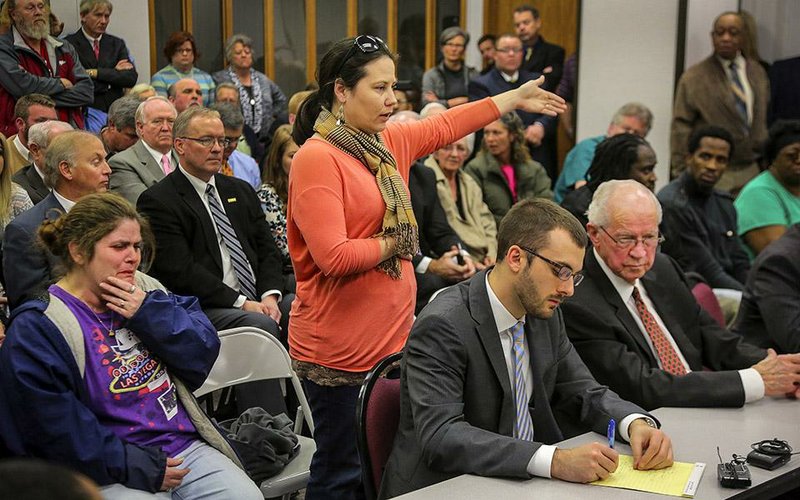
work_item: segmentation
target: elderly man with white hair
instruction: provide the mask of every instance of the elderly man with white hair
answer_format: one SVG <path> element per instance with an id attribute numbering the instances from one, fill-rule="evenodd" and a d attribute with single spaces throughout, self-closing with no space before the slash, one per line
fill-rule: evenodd
<path id="1" fill-rule="evenodd" d="M 562 304 L 567 333 L 578 352 L 599 383 L 607 385 L 622 397 L 648 409 L 665 406 L 682 407 L 738 407 L 766 396 L 780 397 L 800 393 L 800 354 L 780 355 L 743 343 L 742 337 L 723 328 L 700 307 L 689 290 L 682 271 L 670 257 L 656 251 L 663 239 L 658 230 L 662 208 L 653 193 L 638 182 L 630 180 L 615 180 L 601 184 L 595 193 L 588 211 L 587 231 L 593 248 L 586 253 L 584 269 L 586 278 L 571 300 Z"/>

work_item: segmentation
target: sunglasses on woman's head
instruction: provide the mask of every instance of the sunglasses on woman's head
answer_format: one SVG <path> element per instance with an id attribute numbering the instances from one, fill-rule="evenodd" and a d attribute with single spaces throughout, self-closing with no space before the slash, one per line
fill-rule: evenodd
<path id="1" fill-rule="evenodd" d="M 360 35 L 355 38 L 352 46 L 342 60 L 335 74 L 337 76 L 340 74 L 345 64 L 352 56 L 357 48 L 364 54 L 369 54 L 380 50 L 381 46 L 385 46 L 383 40 L 376 36 L 368 35 Z"/>

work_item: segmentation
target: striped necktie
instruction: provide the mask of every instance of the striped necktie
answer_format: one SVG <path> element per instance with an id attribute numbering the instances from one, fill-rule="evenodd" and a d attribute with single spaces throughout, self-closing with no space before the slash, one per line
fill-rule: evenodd
<path id="1" fill-rule="evenodd" d="M 529 407 L 523 368 L 523 360 L 526 355 L 524 344 L 524 322 L 517 322 L 510 331 L 513 342 L 512 351 L 514 363 L 514 387 L 516 418 L 514 430 L 514 437 L 522 440 L 533 441 L 533 427 Z"/>
<path id="2" fill-rule="evenodd" d="M 729 67 L 729 77 L 734 98 L 734 102 L 736 109 L 742 120 L 746 129 L 748 128 L 748 116 L 745 90 L 738 73 L 738 67 L 735 61 L 731 61 Z"/>
<path id="3" fill-rule="evenodd" d="M 223 210 L 220 203 L 214 193 L 214 185 L 208 184 L 206 188 L 206 193 L 209 206 L 215 224 L 226 246 L 230 256 L 232 265 L 240 285 L 240 292 L 249 299 L 257 301 L 255 281 L 249 262 L 235 233 L 229 219 Z"/>
<path id="4" fill-rule="evenodd" d="M 93 39 L 92 42 L 92 48 L 96 59 L 99 60 L 99 51 L 100 49 L 99 44 L 99 40 L 97 39 Z"/>
<path id="5" fill-rule="evenodd" d="M 634 286 L 633 295 L 635 305 L 647 333 L 651 340 L 661 364 L 663 370 L 674 375 L 685 375 L 687 372 L 678 354 L 653 316 L 642 299 L 638 288 Z"/>

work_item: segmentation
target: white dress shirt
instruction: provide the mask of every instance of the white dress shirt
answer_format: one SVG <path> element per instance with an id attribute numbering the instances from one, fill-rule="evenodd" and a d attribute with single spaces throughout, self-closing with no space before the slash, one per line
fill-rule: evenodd
<path id="1" fill-rule="evenodd" d="M 52 191 L 57 200 L 61 205 L 65 212 L 68 213 L 76 203 L 76 202 L 68 199 L 61 195 L 57 190 L 53 189 Z"/>
<path id="2" fill-rule="evenodd" d="M 669 342 L 678 355 L 687 373 L 692 371 L 670 332 L 659 315 L 645 288 L 638 279 L 632 284 L 615 274 L 593 248 L 592 250 L 599 265 L 612 284 L 630 313 L 647 343 L 660 368 L 661 362 L 636 308 L 635 301 L 632 297 L 634 286 L 639 290 L 642 299 Z M 759 373 L 753 367 L 738 371 L 743 385 L 746 403 L 761 399 L 764 395 L 764 383 Z"/>
<path id="3" fill-rule="evenodd" d="M 514 387 L 514 375 L 515 365 L 512 352 L 513 344 L 511 330 L 518 321 L 525 324 L 526 316 L 515 318 L 503 305 L 493 291 L 489 282 L 489 272 L 485 277 L 486 289 L 497 330 L 499 334 L 508 373 L 510 385 Z M 557 448 L 553 445 L 542 444 L 533 455 L 527 467 L 528 473 L 535 476 L 550 478 L 553 456 Z M 529 401 L 533 394 L 533 374 L 530 365 L 530 354 L 526 335 L 523 339 L 523 351 L 527 354 L 522 360 L 522 370 L 525 383 L 527 400 Z M 626 416 L 619 424 L 619 435 L 628 442 L 629 438 L 628 430 L 631 423 L 636 419 L 645 417 L 645 415 L 636 413 Z M 537 431 L 534 426 L 534 436 Z"/>
<path id="4" fill-rule="evenodd" d="M 19 137 L 18 133 L 14 138 L 13 143 L 16 148 L 21 155 L 25 158 L 28 163 L 32 163 L 32 159 L 29 150 L 25 144 L 23 144 Z"/>
<path id="5" fill-rule="evenodd" d="M 230 254 L 226 245 L 216 225 L 208 203 L 206 191 L 207 184 L 214 186 L 214 195 L 217 199 L 220 207 L 225 210 L 215 183 L 215 178 L 212 176 L 208 183 L 190 174 L 179 165 L 179 169 L 187 178 L 197 193 L 207 211 L 212 222 L 216 233 L 222 261 L 223 277 L 222 282 L 234 290 L 240 291 L 240 284 L 232 264 Z M 277 295 L 276 299 L 279 303 L 282 297 L 280 290 L 269 290 L 261 295 L 261 300 L 270 295 Z M 241 308 L 248 297 L 240 294 L 232 306 L 236 308 Z M 255 277 L 251 264 L 248 261 L 248 266 L 251 274 Z"/>

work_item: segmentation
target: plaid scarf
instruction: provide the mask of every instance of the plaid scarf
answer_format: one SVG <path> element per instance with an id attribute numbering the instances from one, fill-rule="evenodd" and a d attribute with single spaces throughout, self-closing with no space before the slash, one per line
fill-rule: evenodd
<path id="1" fill-rule="evenodd" d="M 336 119 L 328 110 L 323 108 L 314 124 L 314 131 L 318 133 L 328 142 L 357 159 L 369 169 L 376 177 L 376 181 L 382 197 L 386 205 L 382 226 L 383 231 L 374 237 L 391 236 L 397 240 L 396 255 L 380 263 L 377 267 L 394 279 L 399 279 L 402 275 L 399 255 L 416 255 L 419 251 L 418 227 L 407 190 L 401 177 L 397 171 L 395 159 L 386 147 L 379 134 L 367 134 L 344 123 L 337 125 Z"/>

